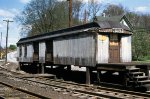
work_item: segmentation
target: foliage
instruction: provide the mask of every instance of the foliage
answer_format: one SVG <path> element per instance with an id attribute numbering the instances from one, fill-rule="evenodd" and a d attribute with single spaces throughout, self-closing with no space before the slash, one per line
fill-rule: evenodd
<path id="1" fill-rule="evenodd" d="M 60 1 L 62 2 L 55 0 L 30 0 L 32 1 L 28 4 L 27 5 L 23 12 L 21 16 L 17 16 L 16 18 L 24 27 L 25 31 L 23 31 L 23 35 L 25 33 L 27 33 L 27 36 L 31 36 L 36 35 L 43 33 L 45 33 L 56 30 L 68 27 L 68 8 L 68 1 Z M 73 0 L 73 12 L 72 10 L 73 20 L 72 25 L 76 25 L 81 24 L 79 17 L 81 13 L 82 10 L 81 9 L 83 5 L 83 3 L 79 0 Z M 26 31 L 28 32 L 25 32 Z"/>
<path id="2" fill-rule="evenodd" d="M 132 49 L 133 53 L 133 59 L 136 60 L 140 60 L 144 58 L 145 57 L 150 56 L 150 50 L 149 52 L 150 46 L 150 37 L 149 39 L 150 35 L 150 32 L 143 29 L 141 30 L 135 30 L 135 31 L 132 38 L 132 47 L 133 51 Z"/>
<path id="3" fill-rule="evenodd" d="M 9 48 L 11 50 L 16 50 L 17 47 L 14 45 L 10 45 Z"/>
<path id="4" fill-rule="evenodd" d="M 114 16 L 121 15 L 125 13 L 125 7 L 124 9 L 122 5 L 117 6 L 119 5 L 109 5 L 106 7 L 107 8 L 103 10 L 103 14 L 104 12 L 106 16 Z"/>
<path id="5" fill-rule="evenodd" d="M 88 9 L 87 14 L 88 12 L 88 19 L 91 19 L 93 21 L 97 21 L 95 20 L 96 18 L 96 14 L 99 12 L 102 5 L 97 1 L 95 0 L 90 0 L 88 3 L 87 11 Z"/>

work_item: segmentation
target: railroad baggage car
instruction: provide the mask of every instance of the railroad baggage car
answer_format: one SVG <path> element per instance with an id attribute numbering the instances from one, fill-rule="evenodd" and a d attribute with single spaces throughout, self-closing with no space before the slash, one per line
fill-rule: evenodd
<path id="1" fill-rule="evenodd" d="M 90 84 L 90 74 L 92 70 L 97 71 L 97 81 L 100 82 L 100 79 L 104 81 L 109 80 L 108 78 L 116 72 L 120 73 L 119 74 L 118 79 L 115 75 L 115 79 L 111 80 L 121 81 L 122 85 L 128 86 L 132 85 L 143 86 L 145 83 L 150 82 L 145 74 L 146 72 L 148 76 L 149 70 L 149 64 L 136 64 L 132 63 L 131 43 L 132 29 L 131 24 L 125 16 L 121 16 L 120 18 L 109 17 L 109 18 L 98 17 L 98 21 L 92 22 L 85 24 L 72 27 L 51 32 L 43 34 L 30 37 L 22 38 L 17 42 L 17 50 L 18 54 L 17 58 L 21 66 L 25 64 L 31 64 L 38 65 L 42 66 L 41 67 L 44 74 L 44 69 L 46 64 L 52 66 L 56 65 L 60 67 L 68 66 L 66 67 L 70 70 L 71 65 L 86 67 L 86 84 Z M 142 80 L 142 85 L 140 81 L 143 77 L 147 79 Z M 137 69 L 137 65 L 141 67 Z M 145 72 L 141 72 L 142 69 Z M 102 71 L 106 72 L 102 74 Z M 107 78 L 105 79 L 103 80 L 103 78 Z"/>
<path id="2" fill-rule="evenodd" d="M 43 63 L 50 62 L 54 64 L 70 65 L 85 66 L 91 66 L 93 67 L 100 63 L 114 63 L 131 62 L 131 38 L 132 32 L 130 28 L 118 22 L 108 21 L 100 21 L 98 22 L 93 22 L 86 24 L 69 28 L 56 31 L 40 35 L 20 39 L 17 44 L 18 52 L 18 61 L 21 62 L 35 62 Z"/>

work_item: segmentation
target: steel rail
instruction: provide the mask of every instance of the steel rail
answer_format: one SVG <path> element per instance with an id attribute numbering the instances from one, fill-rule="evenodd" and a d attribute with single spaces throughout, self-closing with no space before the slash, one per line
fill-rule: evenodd
<path id="1" fill-rule="evenodd" d="M 56 85 L 56 83 L 57 81 L 57 84 L 61 84 L 61 85 L 64 84 L 71 84 L 67 86 L 73 86 L 73 85 L 81 87 L 90 88 L 90 87 L 92 88 L 96 88 L 100 90 L 104 90 L 105 92 L 109 91 L 107 92 L 111 91 L 117 93 L 128 94 L 132 96 L 136 96 L 145 97 L 149 98 L 150 96 L 150 94 L 143 93 L 131 91 L 126 90 L 122 90 L 111 88 L 104 87 L 98 86 L 91 86 L 83 84 L 73 83 L 75 82 L 69 82 L 61 80 L 51 79 L 47 79 L 43 78 L 42 80 L 44 80 L 44 79 L 49 81 L 52 82 L 52 80 L 55 84 L 51 84 L 39 81 L 37 81 L 33 80 L 20 77 L 14 77 L 16 78 L 26 80 L 28 81 L 37 83 L 46 85 L 50 86 L 64 89 L 68 89 L 68 87 L 60 86 L 60 85 Z M 103 97 L 110 98 L 120 99 L 120 97 L 113 96 L 107 95 L 109 94 L 105 95 L 99 93 L 95 93 L 90 91 L 85 91 L 73 88 L 73 92 L 74 91 L 87 94 L 99 96 Z M 43 77 L 38 77 L 41 78 Z"/>
<path id="2" fill-rule="evenodd" d="M 49 98 L 44 96 L 30 91 L 26 90 L 22 88 L 17 87 L 2 81 L 0 81 L 0 85 L 1 84 L 10 88 L 17 90 L 26 94 L 40 98 L 45 99 L 51 99 Z"/>
<path id="3" fill-rule="evenodd" d="M 97 86 L 97 89 L 105 91 L 104 92 L 104 93 L 93 92 L 94 90 L 95 87 L 96 89 L 96 86 L 91 87 L 93 86 L 91 86 L 79 84 L 69 82 L 69 84 L 68 82 L 64 82 L 59 81 L 59 84 L 56 80 L 57 83 L 56 84 L 54 79 L 53 82 L 54 84 L 42 82 L 41 81 L 37 81 L 29 79 L 22 78 L 25 80 L 37 83 L 42 84 L 49 86 L 60 88 L 64 89 L 68 89 L 76 92 L 87 94 L 97 96 L 108 98 L 117 99 L 123 99 L 120 97 L 118 97 L 119 92 L 120 93 L 126 95 L 135 96 L 140 97 L 149 98 L 150 96 L 149 94 L 144 94 L 136 92 L 121 91 L 110 88 L 104 87 L 99 87 Z M 68 86 L 73 86 L 71 85 L 75 85 L 81 88 L 81 90 L 76 88 L 68 88 Z M 92 91 L 84 90 L 82 90 L 87 88 L 92 89 L 94 89 Z M 110 92 L 111 90 L 113 94 L 114 93 L 115 94 L 109 95 L 107 92 Z M 62 86 L 63 82 L 65 84 L 67 84 L 69 85 Z M 107 95 L 104 95 L 105 92 L 107 93 Z M 139 95 L 136 95 L 137 94 Z"/>
<path id="4" fill-rule="evenodd" d="M 112 88 L 105 87 L 99 86 L 94 85 L 94 86 L 84 84 L 80 84 L 72 82 L 69 82 L 61 80 L 49 79 L 47 80 L 51 81 L 55 81 L 56 82 L 70 84 L 80 86 L 87 87 L 91 87 L 89 86 L 94 87 L 101 90 L 105 90 L 117 92 L 128 94 L 137 95 L 139 96 L 150 97 L 150 94 L 146 93 L 136 92 L 135 91 L 123 90 Z M 41 78 L 42 78 L 42 77 L 41 76 Z M 45 79 L 45 78 L 44 77 L 44 79 Z"/>

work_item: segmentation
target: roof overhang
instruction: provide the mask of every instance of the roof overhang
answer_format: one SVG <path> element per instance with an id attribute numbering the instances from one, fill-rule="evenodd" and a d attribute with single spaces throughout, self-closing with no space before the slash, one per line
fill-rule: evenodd
<path id="1" fill-rule="evenodd" d="M 122 34 L 131 34 L 129 35 L 134 34 L 132 32 L 121 28 L 113 28 L 111 29 L 99 29 L 99 32 L 107 33 L 111 33 Z"/>
<path id="2" fill-rule="evenodd" d="M 63 29 L 51 32 L 39 35 L 31 37 L 23 38 L 18 41 L 17 45 L 24 43 L 31 43 L 37 41 L 47 40 L 47 39 L 59 37 L 63 36 L 72 35 L 85 32 L 91 32 L 91 30 L 93 34 L 94 30 L 96 33 L 98 29 L 98 32 L 102 32 L 115 33 L 130 34 L 131 33 L 130 29 L 126 26 L 119 23 L 120 22 L 104 21 L 99 21 L 97 22 L 93 22 L 82 25 L 75 26 L 70 28 Z"/>

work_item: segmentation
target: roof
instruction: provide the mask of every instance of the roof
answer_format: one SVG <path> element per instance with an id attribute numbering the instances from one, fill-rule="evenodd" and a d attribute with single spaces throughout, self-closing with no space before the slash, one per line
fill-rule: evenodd
<path id="1" fill-rule="evenodd" d="M 124 15 L 120 15 L 118 16 L 113 16 L 109 17 L 105 16 L 107 17 L 99 16 L 96 17 L 98 21 L 113 21 L 120 22 L 122 18 Z"/>
<path id="2" fill-rule="evenodd" d="M 98 21 L 109 21 L 120 22 L 123 18 L 125 20 L 131 30 L 133 29 L 133 28 L 130 22 L 126 16 L 124 15 L 117 15 L 119 16 L 114 16 L 108 17 L 98 16 L 96 17 Z"/>
<path id="3" fill-rule="evenodd" d="M 82 25 L 75 26 L 70 28 L 63 29 L 51 32 L 43 34 L 30 37 L 20 39 L 17 43 L 18 44 L 31 42 L 35 41 L 46 40 L 46 39 L 58 37 L 67 35 L 71 35 L 79 33 L 84 32 L 91 30 L 93 30 L 97 28 L 102 29 L 108 29 L 117 28 L 121 28 L 128 31 L 131 31 L 130 28 L 129 28 L 126 26 L 118 22 L 110 21 L 96 21 L 98 22 L 93 22 Z"/>
<path id="4" fill-rule="evenodd" d="M 99 24 L 100 28 L 105 29 L 119 28 L 123 28 L 122 29 L 130 31 L 130 29 L 126 26 L 118 22 L 114 21 L 100 21 Z"/>

